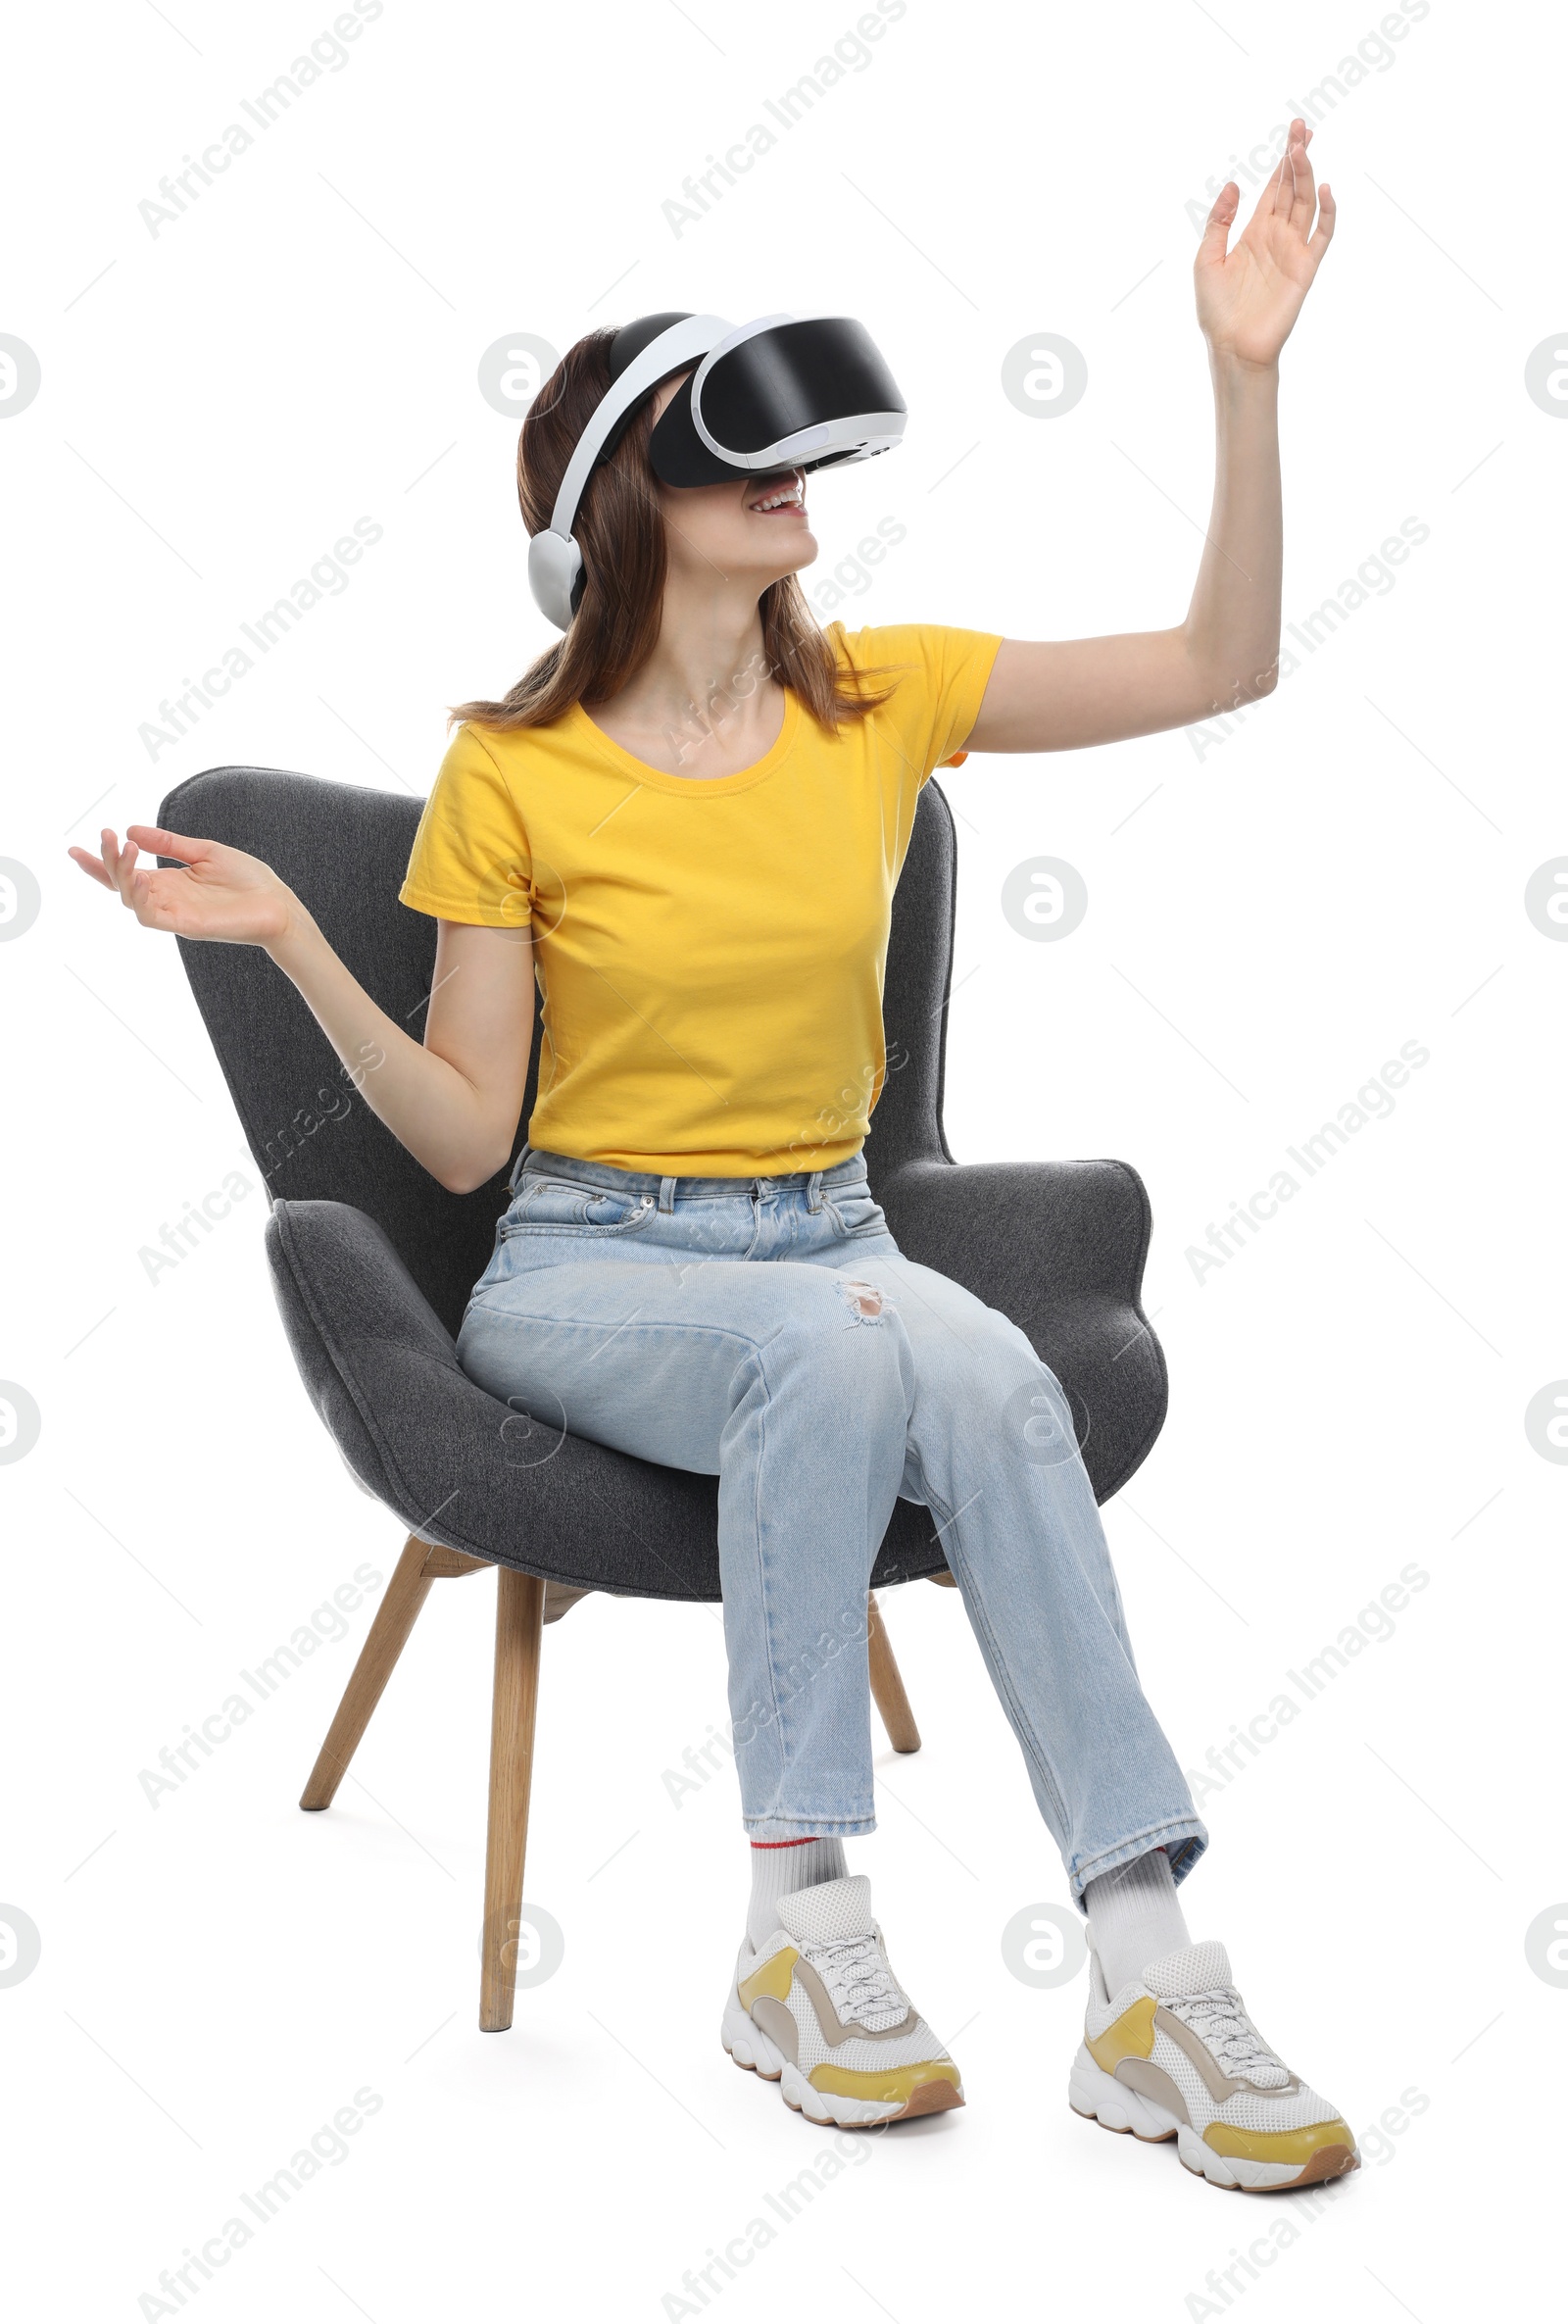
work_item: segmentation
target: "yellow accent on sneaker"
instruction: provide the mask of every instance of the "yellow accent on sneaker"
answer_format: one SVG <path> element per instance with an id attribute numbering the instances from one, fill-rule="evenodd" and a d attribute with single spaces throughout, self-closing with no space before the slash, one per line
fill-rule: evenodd
<path id="1" fill-rule="evenodd" d="M 799 1956 L 797 1949 L 786 1945 L 738 1985 L 738 1997 L 743 2007 L 749 2011 L 758 1998 L 764 1996 L 783 2002 L 787 1999 L 792 1983 L 795 1964 Z"/>
<path id="2" fill-rule="evenodd" d="M 1305 2163 L 1326 2147 L 1344 2147 L 1351 2157 L 1357 2157 L 1356 2142 L 1348 2124 L 1338 2117 L 1291 2131 L 1255 2132 L 1239 2129 L 1215 2120 L 1202 2133 L 1204 2141 L 1216 2154 L 1261 2162 Z"/>
<path id="3" fill-rule="evenodd" d="M 874 2101 L 906 2103 L 918 2087 L 943 2081 L 961 2091 L 959 2071 L 952 2060 L 926 2060 L 896 2068 L 873 2070 L 840 2068 L 826 2063 L 815 2066 L 806 2078 L 817 2091 Z"/>
<path id="4" fill-rule="evenodd" d="M 1152 2052 L 1154 2038 L 1154 2016 L 1158 2004 L 1153 1995 L 1147 1995 L 1134 2003 L 1097 2037 L 1085 2037 L 1086 2046 L 1094 2059 L 1104 2073 L 1113 2074 L 1117 2064 L 1124 2058 L 1148 2059 Z"/>

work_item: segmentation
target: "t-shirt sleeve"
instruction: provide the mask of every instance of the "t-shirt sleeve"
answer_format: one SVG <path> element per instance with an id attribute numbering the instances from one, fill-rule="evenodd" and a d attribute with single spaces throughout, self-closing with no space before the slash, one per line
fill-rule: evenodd
<path id="1" fill-rule="evenodd" d="M 521 928 L 531 920 L 532 862 L 527 833 L 508 780 L 489 747 L 472 724 L 464 724 L 453 736 L 420 817 L 399 898 L 406 906 L 433 916 L 468 924 Z"/>
<path id="2" fill-rule="evenodd" d="M 938 765 L 962 763 L 964 745 L 977 720 L 1002 636 L 995 633 L 927 624 L 906 624 L 845 632 L 835 623 L 840 635 L 838 650 L 857 666 L 876 674 L 872 683 L 892 690 L 880 717 L 890 722 L 922 786 Z"/>

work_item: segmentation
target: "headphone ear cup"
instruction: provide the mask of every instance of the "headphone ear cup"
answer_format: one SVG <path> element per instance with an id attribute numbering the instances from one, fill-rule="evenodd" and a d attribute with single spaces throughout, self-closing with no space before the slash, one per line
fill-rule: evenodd
<path id="1" fill-rule="evenodd" d="M 528 552 L 528 575 L 530 590 L 539 609 L 563 632 L 569 627 L 581 590 L 583 571 L 582 555 L 575 541 L 548 529 L 531 537 Z"/>

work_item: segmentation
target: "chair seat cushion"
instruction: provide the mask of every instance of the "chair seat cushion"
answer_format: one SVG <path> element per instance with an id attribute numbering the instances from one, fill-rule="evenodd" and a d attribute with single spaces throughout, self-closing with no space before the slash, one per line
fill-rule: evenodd
<path id="1" fill-rule="evenodd" d="M 267 1225 L 267 1246 L 284 1327 L 313 1402 L 357 1480 L 420 1538 L 567 1584 L 634 1596 L 717 1602 L 717 1479 L 652 1463 L 514 1414 L 463 1373 L 452 1341 L 379 1226 L 349 1205 L 309 1202 L 276 1204 Z M 939 1571 L 946 1561 L 926 1510 L 900 1502 L 877 1562 L 878 1585 Z"/>
<path id="2" fill-rule="evenodd" d="M 678 1600 L 718 1601 L 717 1479 L 642 1460 L 513 1411 L 466 1376 L 447 1332 L 380 1225 L 348 1204 L 276 1202 L 266 1228 L 268 1251 L 285 1331 L 314 1404 L 357 1480 L 423 1539 L 578 1587 Z M 1047 1316 L 1019 1316 L 1068 1392 L 1098 1491 L 1112 1491 L 1143 1456 L 1163 1409 L 1163 1376 L 1133 1382 L 1154 1343 L 1140 1347 L 1136 1310 L 1082 1283 L 1060 1287 Z M 872 1580 L 880 1586 L 940 1572 L 947 1558 L 927 1509 L 900 1500 L 876 1561 Z"/>

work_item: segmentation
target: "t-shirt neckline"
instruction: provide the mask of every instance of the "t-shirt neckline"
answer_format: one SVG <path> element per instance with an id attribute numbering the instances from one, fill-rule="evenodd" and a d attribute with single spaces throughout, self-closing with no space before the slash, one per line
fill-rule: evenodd
<path id="1" fill-rule="evenodd" d="M 783 718 L 778 735 L 765 753 L 750 766 L 724 775 L 709 777 L 675 775 L 640 760 L 597 725 L 580 702 L 572 704 L 568 717 L 575 722 L 584 741 L 606 759 L 645 786 L 671 796 L 725 796 L 746 790 L 766 779 L 788 756 L 796 737 L 801 713 L 795 690 L 786 687 Z"/>

